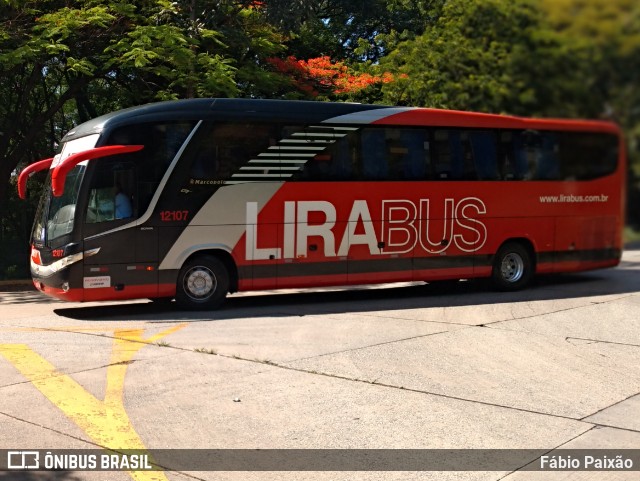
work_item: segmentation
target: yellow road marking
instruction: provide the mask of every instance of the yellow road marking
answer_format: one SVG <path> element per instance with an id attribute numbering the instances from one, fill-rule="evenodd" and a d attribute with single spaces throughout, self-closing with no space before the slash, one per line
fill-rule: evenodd
<path id="1" fill-rule="evenodd" d="M 113 449 L 122 449 L 145 450 L 145 446 L 133 427 L 125 410 L 123 400 L 125 374 L 129 363 L 141 348 L 188 325 L 184 323 L 165 330 L 143 340 L 143 329 L 116 329 L 111 358 L 111 362 L 107 369 L 107 382 L 104 402 L 100 401 L 69 376 L 62 374 L 49 362 L 24 344 L 0 344 L 0 354 L 10 362 L 45 396 L 93 440 L 97 444 Z M 166 481 L 166 476 L 161 472 L 130 471 L 130 476 L 137 481 Z"/>

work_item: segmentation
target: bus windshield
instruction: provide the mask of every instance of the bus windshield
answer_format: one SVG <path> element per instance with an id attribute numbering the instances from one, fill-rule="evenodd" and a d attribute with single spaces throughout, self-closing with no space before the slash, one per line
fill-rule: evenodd
<path id="1" fill-rule="evenodd" d="M 86 168 L 86 161 L 76 166 L 68 173 L 64 193 L 59 197 L 52 196 L 51 179 L 51 170 L 48 176 L 36 216 L 32 238 L 35 243 L 42 245 L 50 245 L 51 242 L 72 232 L 74 225 L 76 203 Z M 52 169 L 69 156 L 93 148 L 97 141 L 99 135 L 95 134 L 66 142 L 52 163 Z"/>

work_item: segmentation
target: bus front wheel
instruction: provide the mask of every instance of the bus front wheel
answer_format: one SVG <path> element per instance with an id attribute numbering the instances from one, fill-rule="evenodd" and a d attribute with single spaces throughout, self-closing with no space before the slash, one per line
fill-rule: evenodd
<path id="1" fill-rule="evenodd" d="M 533 265 L 530 251 L 520 243 L 516 242 L 508 242 L 499 249 L 494 259 L 492 271 L 492 279 L 493 283 L 498 290 L 505 291 L 515 291 L 524 288 L 530 281 L 533 275 Z"/>
<path id="2" fill-rule="evenodd" d="M 226 266 L 221 260 L 213 256 L 201 256 L 187 262 L 181 269 L 178 277 L 176 293 L 176 301 L 179 307 L 190 310 L 204 310 L 218 308 L 224 301 L 229 289 L 229 274 Z"/>

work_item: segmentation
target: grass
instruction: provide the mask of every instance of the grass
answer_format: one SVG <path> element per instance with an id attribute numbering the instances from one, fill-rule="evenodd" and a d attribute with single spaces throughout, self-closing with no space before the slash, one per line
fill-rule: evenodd
<path id="1" fill-rule="evenodd" d="M 197 348 L 193 350 L 195 351 L 193 352 L 208 354 L 213 355 L 217 355 L 217 351 L 215 349 Z"/>
<path id="2" fill-rule="evenodd" d="M 625 226 L 623 233 L 623 241 L 626 246 L 626 244 L 635 243 L 639 243 L 640 241 L 640 231 L 636 230 L 629 226 Z"/>

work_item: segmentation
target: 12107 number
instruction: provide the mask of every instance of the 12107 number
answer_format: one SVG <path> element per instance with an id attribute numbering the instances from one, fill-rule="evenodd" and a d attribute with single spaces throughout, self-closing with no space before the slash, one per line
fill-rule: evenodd
<path id="1" fill-rule="evenodd" d="M 160 217 L 162 222 L 167 222 L 184 221 L 188 220 L 189 215 L 189 211 L 185 210 L 181 210 L 171 211 L 167 210 L 160 212 Z"/>

